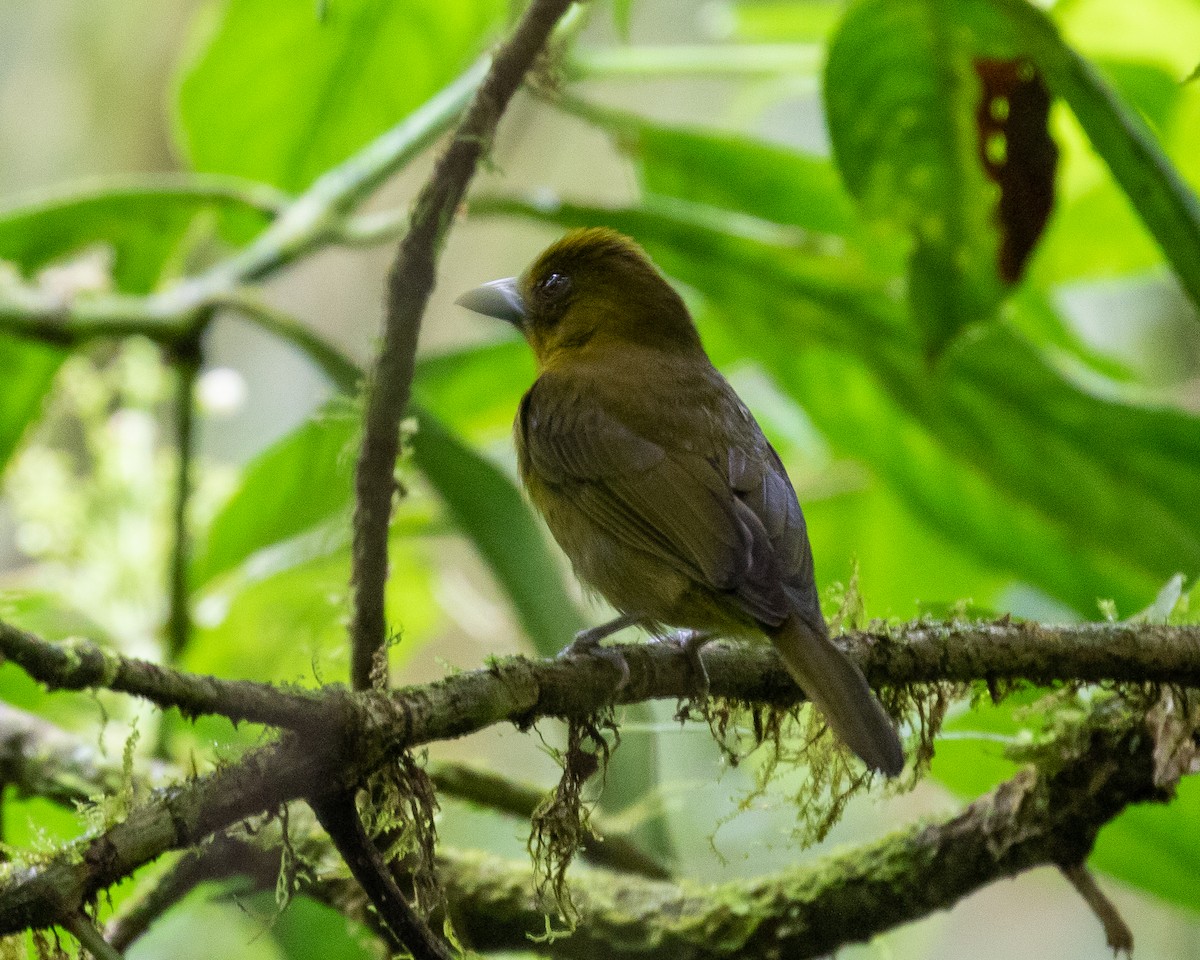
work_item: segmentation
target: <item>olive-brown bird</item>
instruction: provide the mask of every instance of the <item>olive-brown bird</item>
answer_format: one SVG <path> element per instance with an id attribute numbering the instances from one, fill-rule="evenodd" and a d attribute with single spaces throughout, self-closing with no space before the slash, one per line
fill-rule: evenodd
<path id="1" fill-rule="evenodd" d="M 871 767 L 895 776 L 905 762 L 897 732 L 855 664 L 831 642 L 820 608 L 804 517 L 783 465 L 745 405 L 707 357 L 685 304 L 634 241 L 606 228 L 572 231 L 544 252 L 522 276 L 488 283 L 460 297 L 458 304 L 517 325 L 533 350 L 541 373 L 521 402 L 514 426 L 520 471 L 528 493 L 581 580 L 620 611 L 617 620 L 580 634 L 570 650 L 594 650 L 603 637 L 633 624 L 655 632 L 666 626 L 689 628 L 700 642 L 713 635 L 770 637 L 792 677 L 821 711 L 839 737 Z"/>

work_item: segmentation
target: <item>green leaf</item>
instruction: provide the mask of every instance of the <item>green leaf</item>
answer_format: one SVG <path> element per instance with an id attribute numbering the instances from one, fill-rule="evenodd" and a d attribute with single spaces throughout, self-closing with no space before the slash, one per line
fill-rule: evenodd
<path id="1" fill-rule="evenodd" d="M 357 412 L 336 401 L 314 418 L 269 448 L 248 466 L 239 489 L 214 519 L 198 551 L 190 582 L 198 590 L 246 563 L 251 557 L 304 536 L 305 542 L 294 558 L 331 552 L 345 544 L 352 494 L 352 481 L 359 425 Z M 563 570 L 511 478 L 447 429 L 435 416 L 417 408 L 418 429 L 412 442 L 413 462 L 446 505 L 461 532 L 472 542 L 514 605 L 518 618 L 538 651 L 546 656 L 557 652 L 584 623 L 565 586 Z"/>
<path id="2" fill-rule="evenodd" d="M 290 0 L 228 0 L 210 41 L 183 73 L 179 90 L 179 136 L 194 169 L 239 174 L 298 191 L 398 121 L 458 75 L 498 29 L 508 8 L 506 0 L 343 0 L 330 4 L 323 18 L 315 15 L 312 4 Z"/>
<path id="3" fill-rule="evenodd" d="M 18 339 L 0 333 L 0 370 L 4 371 L 3 401 L 0 405 L 0 472 L 6 466 L 30 425 L 40 414 L 45 397 L 51 387 L 55 374 L 67 354 L 61 349 Z"/>
<path id="4" fill-rule="evenodd" d="M 699 129 L 660 126 L 630 115 L 607 112 L 589 116 L 612 130 L 620 147 L 639 161 L 643 188 L 650 194 L 678 197 L 717 208 L 735 210 L 777 223 L 796 226 L 818 233 L 860 236 L 862 222 L 834 167 L 824 158 L 756 140 Z"/>
<path id="5" fill-rule="evenodd" d="M 237 585 L 229 595 L 218 589 L 197 606 L 195 639 L 186 649 L 182 665 L 187 669 L 219 676 L 306 683 L 342 679 L 348 669 L 346 624 L 349 612 L 350 550 L 347 546 Z M 407 658 L 432 636 L 439 620 L 428 559 L 420 540 L 392 534 L 388 559 L 390 564 L 386 614 L 390 623 L 404 626 L 404 640 L 397 647 L 397 656 Z"/>
<path id="6" fill-rule="evenodd" d="M 614 25 L 622 42 L 628 43 L 630 38 L 632 6 L 634 0 L 612 0 L 612 13 Z"/>
<path id="7" fill-rule="evenodd" d="M 1200 777 L 1191 776 L 1181 780 L 1175 796 L 1169 804 L 1146 804 L 1130 808 L 1101 830 L 1089 861 L 1090 865 L 1116 878 L 1189 910 L 1200 911 L 1200 902 L 1196 895 L 1196 879 L 1200 874 Z"/>
<path id="8" fill-rule="evenodd" d="M 771 0 L 760 2 L 739 2 L 720 12 L 721 19 L 714 22 L 713 26 L 719 31 L 741 40 L 753 42 L 824 41 L 841 19 L 845 6 L 843 0 Z"/>
<path id="9" fill-rule="evenodd" d="M 223 178 L 207 178 L 199 180 L 148 182 L 113 188 L 96 187 L 21 203 L 0 213 L 0 258 L 13 264 L 28 276 L 48 265 L 99 244 L 112 251 L 112 281 L 119 289 L 135 294 L 153 289 L 192 221 L 204 211 L 215 211 L 231 228 L 263 221 L 279 199 L 275 192 Z M 66 352 L 61 349 L 0 334 L 0 370 L 4 371 L 4 401 L 0 408 L 0 470 L 6 464 L 29 425 L 36 419 Z"/>
<path id="10" fill-rule="evenodd" d="M 340 535 L 331 531 L 331 548 L 344 543 L 349 524 L 353 471 L 360 417 L 347 403 L 335 401 L 255 458 L 244 471 L 239 488 L 213 520 L 196 553 L 190 581 L 194 589 L 200 589 L 222 575 L 232 571 L 261 550 L 285 542 L 339 517 L 343 520 Z"/>
<path id="11" fill-rule="evenodd" d="M 375 955 L 367 946 L 370 934 L 356 924 L 351 924 L 345 916 L 332 907 L 301 895 L 291 899 L 286 910 L 278 913 L 271 895 L 261 895 L 256 898 L 263 916 L 274 916 L 269 929 L 273 938 L 282 948 L 288 960 L 371 960 Z"/>
<path id="12" fill-rule="evenodd" d="M 23 203 L 0 214 L 0 259 L 15 263 L 28 275 L 55 261 L 99 245 L 112 250 L 112 280 L 117 289 L 136 294 L 151 291 L 160 281 L 164 265 L 169 261 L 195 218 L 208 210 L 219 216 L 222 227 L 241 237 L 264 225 L 282 206 L 284 197 L 270 188 L 225 177 L 151 178 L 117 186 L 101 185 Z"/>
<path id="13" fill-rule="evenodd" d="M 1095 67 L 1065 43 L 1051 18 L 1027 0 L 989 0 L 1005 19 L 1016 43 L 1035 61 L 1053 91 L 1066 101 L 1176 272 L 1193 303 L 1200 307 L 1200 201 L 1174 168 L 1145 121 L 1118 98 Z M 984 0 L 962 0 L 979 4 Z"/>
<path id="14" fill-rule="evenodd" d="M 826 116 L 835 158 L 849 188 L 871 218 L 892 223 L 912 233 L 914 245 L 910 274 L 911 306 L 929 352 L 938 354 L 964 326 L 990 317 L 1003 294 L 997 272 L 998 240 L 991 218 L 997 199 L 981 164 L 975 120 L 980 91 L 973 67 L 974 54 L 954 0 L 865 0 L 847 14 L 830 47 L 824 85 Z"/>
<path id="15" fill-rule="evenodd" d="M 264 934 L 268 927 L 269 910 L 261 916 L 250 915 L 236 898 L 213 899 L 211 884 L 202 884 L 180 903 L 157 919 L 128 953 L 133 960 L 169 956 L 178 960 L 196 960 L 217 956 L 237 957 L 241 960 L 288 960 L 275 938 Z"/>

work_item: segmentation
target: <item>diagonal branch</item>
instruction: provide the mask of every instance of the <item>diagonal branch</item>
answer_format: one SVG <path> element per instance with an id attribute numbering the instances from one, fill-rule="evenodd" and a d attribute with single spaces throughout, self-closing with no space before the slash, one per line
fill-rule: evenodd
<path id="1" fill-rule="evenodd" d="M 409 401 L 420 324 L 434 283 L 440 247 L 481 157 L 489 149 L 502 114 L 556 25 L 573 0 L 533 0 L 510 38 L 499 51 L 453 139 L 415 203 L 409 229 L 402 240 L 390 274 L 382 347 L 370 380 L 362 441 L 356 470 L 353 556 L 352 685 L 359 690 L 370 688 L 373 663 L 386 642 L 384 595 L 388 572 L 387 533 L 395 488 L 394 471 L 399 449 L 399 424 Z"/>
<path id="2" fill-rule="evenodd" d="M 452 955 L 448 946 L 432 932 L 428 925 L 407 902 L 388 865 L 373 841 L 366 833 L 356 807 L 354 789 L 336 791 L 310 801 L 310 806 L 357 882 L 369 898 L 396 946 L 407 949 L 415 960 L 450 960 Z"/>
<path id="3" fill-rule="evenodd" d="M 1045 771 L 1029 767 L 953 816 L 914 826 L 857 849 L 779 874 L 710 888 L 682 887 L 589 870 L 570 885 L 580 918 L 573 934 L 548 945 L 527 939 L 544 931 L 544 912 L 532 894 L 533 878 L 527 865 L 501 863 L 479 854 L 447 853 L 446 889 L 453 905 L 469 904 L 455 915 L 463 941 L 480 950 L 537 950 L 565 958 L 607 957 L 615 960 L 684 957 L 694 960 L 763 960 L 784 956 L 798 960 L 829 955 L 848 943 L 866 941 L 878 934 L 950 906 L 989 883 L 1040 866 L 1080 861 L 1088 855 L 1099 829 L 1132 803 L 1169 800 L 1171 788 L 1155 784 L 1154 736 L 1147 736 L 1147 724 L 1114 699 L 1044 748 Z"/>

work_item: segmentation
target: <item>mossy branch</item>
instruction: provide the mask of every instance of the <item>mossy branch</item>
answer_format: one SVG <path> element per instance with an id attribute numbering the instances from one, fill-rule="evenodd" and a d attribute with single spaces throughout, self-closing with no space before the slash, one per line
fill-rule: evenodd
<path id="1" fill-rule="evenodd" d="M 1173 739 L 1168 725 L 1113 696 L 1097 704 L 1089 715 L 1059 727 L 1054 738 L 1036 747 L 1039 768 L 1028 767 L 957 814 L 917 825 L 856 849 L 771 876 L 713 886 L 679 885 L 598 870 L 577 871 L 571 883 L 579 920 L 572 935 L 548 944 L 528 939 L 544 931 L 544 906 L 535 895 L 536 880 L 531 866 L 476 852 L 444 850 L 438 861 L 442 885 L 461 941 L 477 950 L 533 950 L 565 957 L 728 959 L 732 958 L 815 957 L 948 907 L 988 883 L 1042 865 L 1070 866 L 1084 861 L 1100 828 L 1132 803 L 1168 800 L 1176 777 L 1196 763 L 1196 747 Z M 262 831 L 253 843 L 226 837 L 181 861 L 182 891 L 195 879 L 245 874 L 256 889 L 273 889 L 280 859 Z M 298 889 L 372 926 L 360 892 L 348 877 L 308 872 Z M 113 929 L 109 939 L 123 947 L 131 938 Z M 1169 770 L 1162 767 L 1164 754 L 1175 756 Z M 325 859 L 309 844 L 312 862 Z M 156 905 L 155 917 L 175 895 Z M 150 917 L 137 914 L 137 930 Z"/>
<path id="2" fill-rule="evenodd" d="M 119 654 L 87 640 L 73 639 L 56 645 L 8 623 L 0 622 L 0 656 L 20 666 L 25 672 L 51 690 L 105 689 L 141 697 L 163 708 L 176 707 L 189 717 L 215 713 L 237 722 L 248 721 L 300 729 L 317 728 L 329 723 L 340 688 L 332 687 L 320 692 L 249 681 L 229 680 L 177 670 Z"/>
<path id="3" fill-rule="evenodd" d="M 617 679 L 612 663 L 602 658 L 580 657 L 543 661 L 513 658 L 486 669 L 459 674 L 433 684 L 392 691 L 351 695 L 334 688 L 343 714 L 337 737 L 284 735 L 278 743 L 246 753 L 240 760 L 182 784 L 153 792 L 119 824 L 69 847 L 44 862 L 7 873 L 0 882 L 0 934 L 55 924 L 101 891 L 168 850 L 189 848 L 218 830 L 321 788 L 352 787 L 407 748 L 459 737 L 505 721 L 525 727 L 541 716 L 585 718 L 611 704 Z M 848 636 L 848 647 L 873 681 L 900 685 L 934 679 L 1014 679 L 1147 682 L 1194 687 L 1200 685 L 1200 628 L 1121 624 L 1054 628 L 999 624 L 976 626 L 927 626 Z M 803 699 L 770 647 L 715 645 L 705 651 L 713 694 L 748 703 L 790 705 Z M 691 696 L 695 680 L 686 654 L 670 645 L 623 646 L 631 677 L 617 697 L 622 702 Z M 49 661 L 94 685 L 128 675 L 121 660 L 114 675 L 109 653 L 95 666 L 81 668 L 75 658 L 61 654 Z M 41 661 L 50 645 L 7 627 L 0 638 L 33 647 L 23 666 Z M 251 685 L 256 695 L 279 693 L 268 685 Z M 330 693 L 303 694 L 320 702 Z M 345 736 L 352 737 L 353 751 L 345 751 Z"/>
<path id="4" fill-rule="evenodd" d="M 712 887 L 669 884 L 591 870 L 577 874 L 570 885 L 578 917 L 574 933 L 549 945 L 528 939 L 544 931 L 543 906 L 531 895 L 534 879 L 529 866 L 449 850 L 444 857 L 444 886 L 456 911 L 457 929 L 464 942 L 479 950 L 537 950 L 566 958 L 687 958 L 691 960 L 744 960 L 819 957 L 947 907 L 991 882 L 1038 866 L 1080 862 L 1089 853 L 1098 830 L 1131 803 L 1168 800 L 1172 787 L 1156 779 L 1155 739 L 1144 720 L 1115 698 L 1046 748 L 1058 754 L 1044 771 L 1029 767 L 953 816 L 909 828 L 857 849 L 779 874 Z"/>
<path id="5" fill-rule="evenodd" d="M 617 673 L 610 659 L 597 657 L 532 660 L 515 656 L 487 668 L 453 675 L 439 682 L 394 690 L 350 694 L 337 684 L 316 690 L 192 674 L 120 655 L 82 639 L 54 644 L 0 621 L 0 653 L 51 689 L 108 689 L 142 697 L 162 707 L 177 707 L 189 715 L 212 714 L 299 730 L 324 727 L 335 717 L 371 742 L 384 737 L 403 748 L 461 736 L 504 721 L 524 726 L 543 716 L 583 718 L 607 706 L 695 696 L 695 676 L 687 654 L 672 644 L 617 644 L 629 668 L 629 681 L 616 692 Z M 896 687 L 929 682 L 1026 681 L 1043 686 L 1059 682 L 1148 683 L 1200 688 L 1200 626 L 1123 623 L 1056 626 L 1005 622 L 973 624 L 915 624 L 846 634 L 839 639 L 875 687 Z M 769 645 L 715 643 L 703 650 L 712 696 L 745 703 L 790 707 L 805 700 Z"/>

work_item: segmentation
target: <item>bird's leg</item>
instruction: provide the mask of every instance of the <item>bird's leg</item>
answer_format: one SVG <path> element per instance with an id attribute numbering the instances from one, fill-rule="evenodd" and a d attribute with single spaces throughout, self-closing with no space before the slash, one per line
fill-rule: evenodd
<path id="1" fill-rule="evenodd" d="M 718 636 L 716 632 L 685 629 L 659 637 L 655 637 L 656 641 L 678 645 L 687 656 L 693 675 L 697 679 L 698 691 L 701 699 L 708 699 L 710 684 L 709 677 L 701 656 L 701 649 Z"/>
<path id="2" fill-rule="evenodd" d="M 559 653 L 558 657 L 589 656 L 597 656 L 608 661 L 620 670 L 621 676 L 617 689 L 622 689 L 629 681 L 629 666 L 620 651 L 601 647 L 601 642 L 606 638 L 622 630 L 640 623 L 640 618 L 629 614 L 623 614 L 610 621 L 577 633 L 572 642 Z"/>

